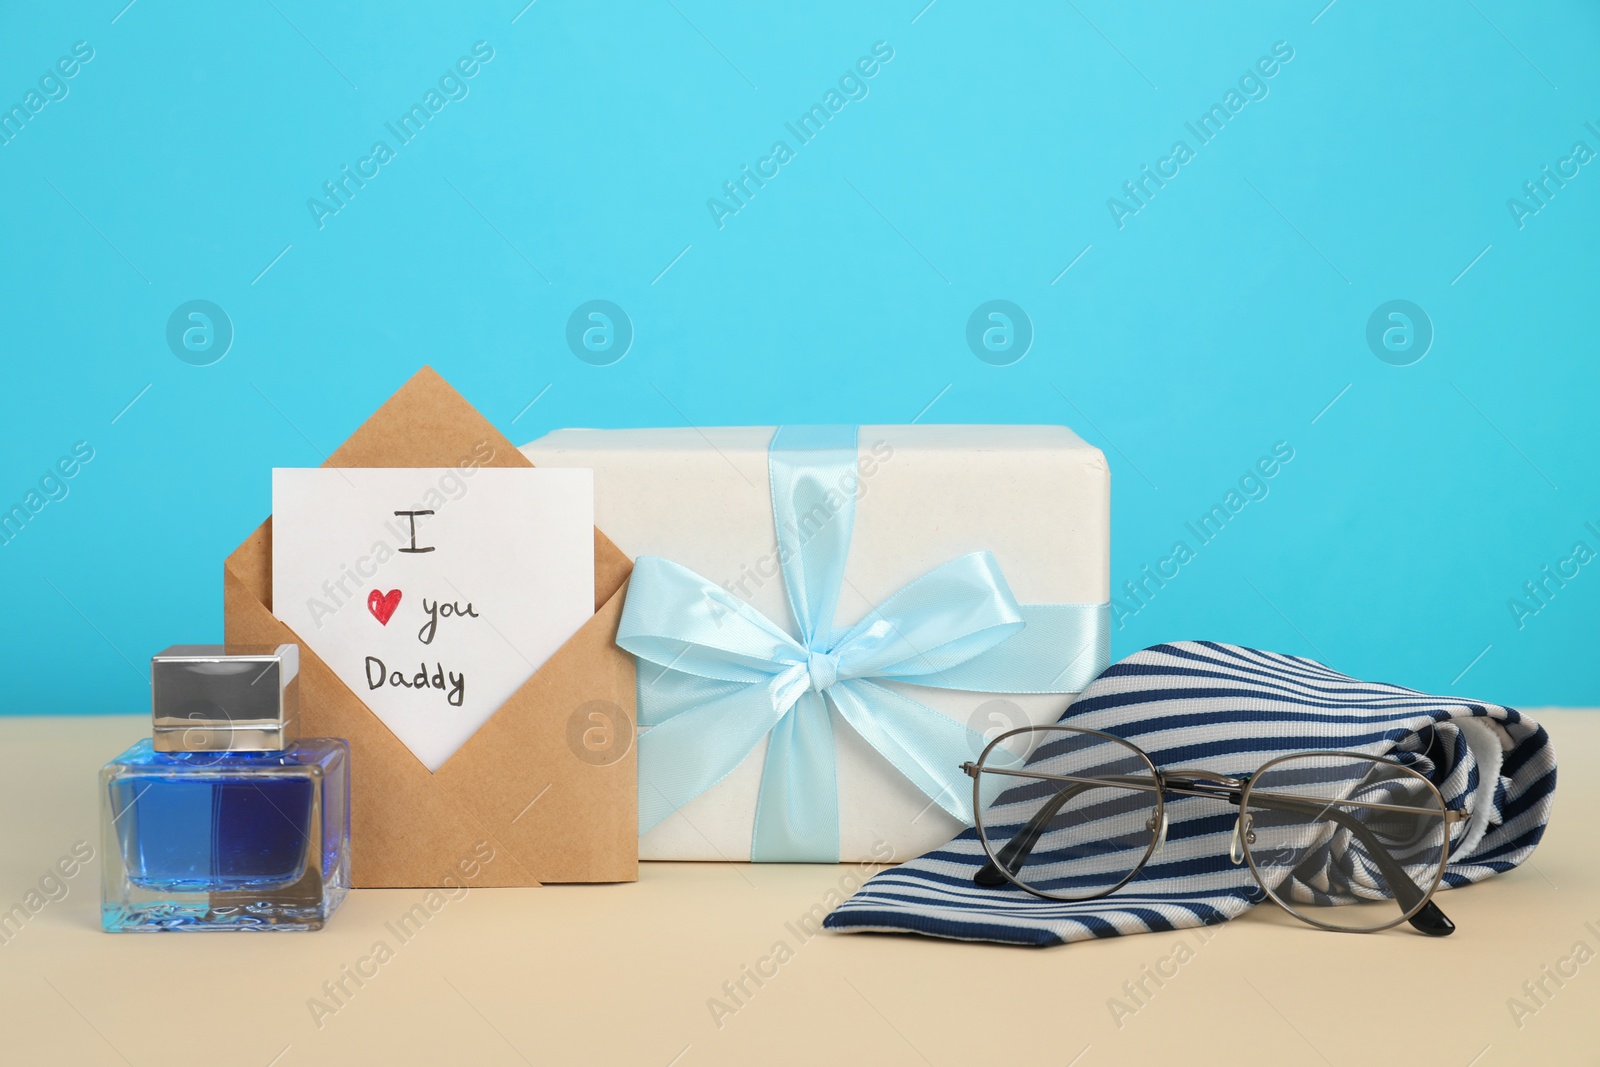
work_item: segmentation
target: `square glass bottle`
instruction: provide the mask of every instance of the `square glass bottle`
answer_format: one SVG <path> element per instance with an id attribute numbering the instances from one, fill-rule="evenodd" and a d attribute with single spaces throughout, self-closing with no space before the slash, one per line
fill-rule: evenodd
<path id="1" fill-rule="evenodd" d="M 106 931 L 311 930 L 320 928 L 344 898 L 349 886 L 349 753 L 346 741 L 298 738 L 298 649 L 292 644 L 269 649 L 177 645 L 152 658 L 153 737 L 142 740 L 103 768 L 100 775 L 103 849 L 102 924 Z"/>

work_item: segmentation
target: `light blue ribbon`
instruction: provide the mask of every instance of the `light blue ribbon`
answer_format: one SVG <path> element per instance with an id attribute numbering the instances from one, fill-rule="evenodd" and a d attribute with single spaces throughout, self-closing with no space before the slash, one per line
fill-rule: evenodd
<path id="1" fill-rule="evenodd" d="M 858 480 L 855 426 L 779 427 L 769 446 L 769 473 L 780 563 L 798 639 L 722 587 L 671 561 L 652 556 L 636 559 L 616 644 L 639 657 L 639 723 L 650 728 L 639 738 L 640 834 L 723 779 L 768 738 L 752 842 L 752 860 L 838 862 L 839 822 L 832 710 L 928 797 L 964 824 L 972 823 L 970 790 L 958 765 L 980 751 L 986 740 L 968 727 L 874 681 L 891 680 L 936 688 L 997 693 L 1079 693 L 1109 661 L 1108 604 L 1018 605 L 991 553 L 976 552 L 951 560 L 894 593 L 854 626 L 840 633 L 833 625 L 853 528 Z"/>

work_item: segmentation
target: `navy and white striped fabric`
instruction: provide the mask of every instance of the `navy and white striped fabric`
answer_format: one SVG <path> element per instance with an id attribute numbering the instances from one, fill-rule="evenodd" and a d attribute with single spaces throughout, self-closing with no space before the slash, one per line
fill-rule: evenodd
<path id="1" fill-rule="evenodd" d="M 1309 659 L 1208 642 L 1183 642 L 1147 648 L 1108 668 L 1064 713 L 1061 723 L 1109 732 L 1144 749 L 1159 769 L 1200 768 L 1232 776 L 1248 774 L 1275 756 L 1298 751 L 1340 749 L 1392 758 L 1429 776 L 1451 808 L 1467 807 L 1472 817 L 1455 825 L 1442 889 L 1460 887 L 1515 867 L 1533 852 L 1548 820 L 1556 777 L 1554 751 L 1543 728 L 1508 707 L 1356 680 Z M 909 932 L 954 939 L 1043 946 L 1096 938 L 1217 924 L 1266 899 L 1248 869 L 1228 860 L 1237 809 L 1207 797 L 1169 800 L 1167 840 L 1137 878 L 1110 896 L 1080 903 L 1043 900 L 1013 887 L 982 888 L 972 878 L 988 859 L 974 829 L 969 829 L 945 846 L 873 877 L 824 922 L 831 930 Z"/>

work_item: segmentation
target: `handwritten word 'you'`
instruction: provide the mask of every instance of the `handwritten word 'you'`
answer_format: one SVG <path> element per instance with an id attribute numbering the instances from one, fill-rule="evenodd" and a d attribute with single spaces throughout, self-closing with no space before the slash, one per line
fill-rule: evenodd
<path id="1" fill-rule="evenodd" d="M 418 632 L 418 639 L 424 644 L 431 644 L 436 634 L 439 620 L 455 617 L 464 618 L 479 618 L 470 601 L 464 608 L 458 603 L 442 603 L 436 600 L 430 603 L 425 597 L 422 601 L 423 612 L 429 617 Z"/>

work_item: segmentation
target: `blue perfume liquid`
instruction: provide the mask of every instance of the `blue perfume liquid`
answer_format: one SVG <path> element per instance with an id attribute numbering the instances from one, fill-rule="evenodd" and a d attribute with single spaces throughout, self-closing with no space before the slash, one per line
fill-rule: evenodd
<path id="1" fill-rule="evenodd" d="M 348 748 L 342 740 L 305 740 L 282 752 L 155 752 L 149 739 L 139 742 L 101 771 L 105 856 L 103 923 L 106 930 L 318 929 L 342 900 L 349 886 L 349 805 Z"/>

